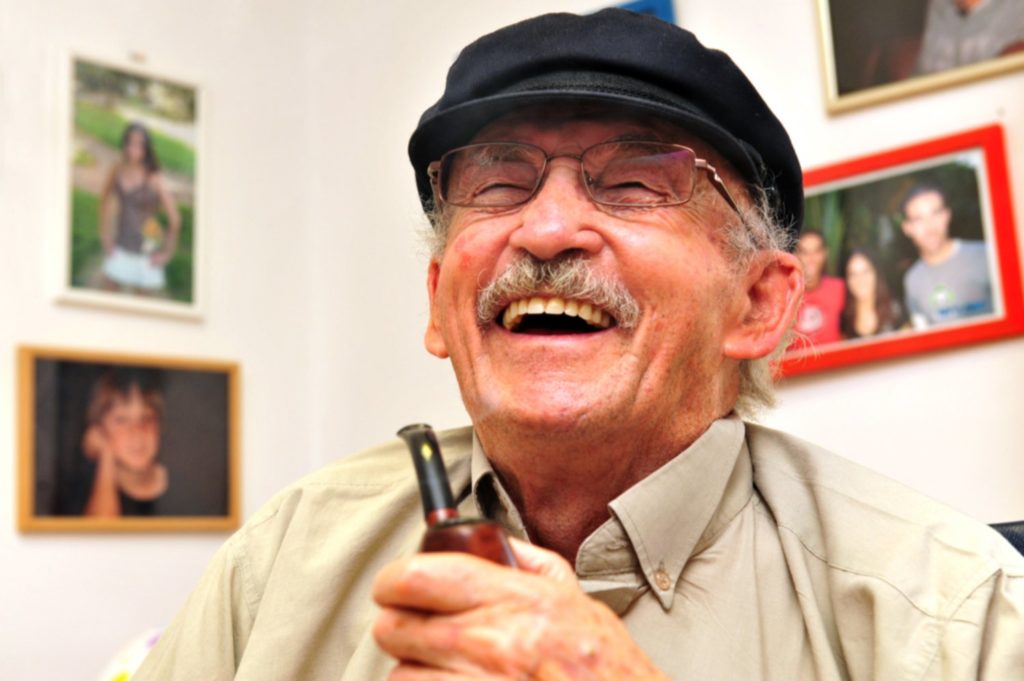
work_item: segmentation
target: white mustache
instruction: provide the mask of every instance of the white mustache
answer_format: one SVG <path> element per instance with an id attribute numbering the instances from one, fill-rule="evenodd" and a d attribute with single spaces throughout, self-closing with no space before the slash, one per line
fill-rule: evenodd
<path id="1" fill-rule="evenodd" d="M 640 315 L 639 305 L 623 284 L 596 273 L 587 258 L 579 254 L 570 254 L 551 260 L 543 261 L 528 254 L 514 262 L 502 273 L 479 292 L 477 304 L 477 317 L 479 325 L 484 328 L 493 323 L 496 317 L 511 301 L 537 295 L 543 295 L 587 301 L 601 308 L 614 318 L 619 327 L 628 329 L 636 326 Z"/>

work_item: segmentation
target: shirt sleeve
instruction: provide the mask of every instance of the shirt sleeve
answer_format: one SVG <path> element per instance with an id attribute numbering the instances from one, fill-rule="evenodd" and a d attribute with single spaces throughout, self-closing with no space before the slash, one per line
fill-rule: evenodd
<path id="1" fill-rule="evenodd" d="M 932 680 L 994 681 L 1024 678 L 1024 573 L 1007 573 L 1001 570 L 991 577 L 969 595 L 948 622 L 937 653 L 923 679 Z"/>
<path id="2" fill-rule="evenodd" d="M 239 536 L 235 535 L 215 555 L 202 578 L 183 608 L 164 632 L 141 666 L 132 677 L 133 681 L 194 681 L 198 679 L 217 681 L 233 678 L 247 642 L 253 620 L 246 597 L 245 572 L 240 563 Z"/>

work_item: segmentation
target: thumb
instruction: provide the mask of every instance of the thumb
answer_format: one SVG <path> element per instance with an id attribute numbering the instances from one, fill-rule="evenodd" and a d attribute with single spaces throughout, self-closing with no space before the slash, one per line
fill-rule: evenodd
<path id="1" fill-rule="evenodd" d="M 559 582 L 576 582 L 574 569 L 567 561 L 558 554 L 551 551 L 528 543 L 515 538 L 510 537 L 509 541 L 514 553 L 520 569 L 528 572 L 545 576 Z"/>

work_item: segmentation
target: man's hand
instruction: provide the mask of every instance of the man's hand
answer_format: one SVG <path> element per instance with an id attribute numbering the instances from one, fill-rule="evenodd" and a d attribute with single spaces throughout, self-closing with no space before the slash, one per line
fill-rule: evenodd
<path id="1" fill-rule="evenodd" d="M 389 679 L 462 679 L 475 678 L 553 681 L 572 680 L 667 679 L 646 657 L 611 610 L 586 596 L 579 587 L 571 567 L 557 554 L 513 540 L 519 571 L 466 554 L 450 553 L 421 554 L 389 564 L 376 577 L 372 594 L 382 610 L 374 627 L 374 635 L 381 648 L 400 662 Z"/>

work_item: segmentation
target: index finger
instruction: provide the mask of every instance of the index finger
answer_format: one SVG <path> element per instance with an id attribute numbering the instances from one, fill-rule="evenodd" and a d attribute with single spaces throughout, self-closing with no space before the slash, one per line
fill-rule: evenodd
<path id="1" fill-rule="evenodd" d="M 378 573 L 373 584 L 373 599 L 383 607 L 409 608 L 446 613 L 461 612 L 513 596 L 536 598 L 542 578 L 464 553 L 422 553 L 388 564 Z"/>

